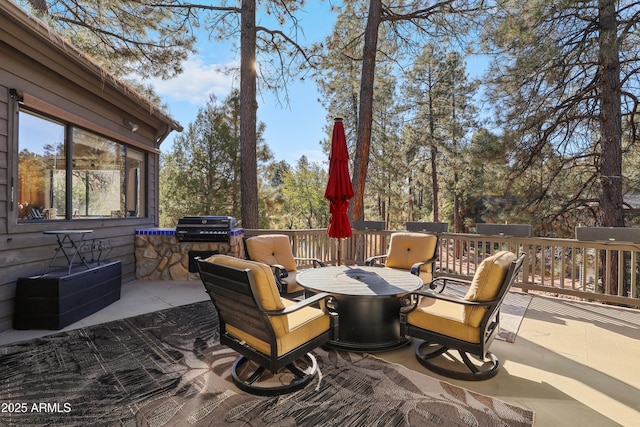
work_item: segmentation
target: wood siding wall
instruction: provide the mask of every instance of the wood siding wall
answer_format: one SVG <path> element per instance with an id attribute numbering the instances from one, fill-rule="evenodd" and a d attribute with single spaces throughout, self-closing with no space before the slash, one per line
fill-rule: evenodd
<path id="1" fill-rule="evenodd" d="M 159 155 L 154 140 L 167 129 L 167 124 L 133 102 L 129 102 L 125 96 L 107 87 L 100 91 L 101 82 L 81 73 L 81 68 L 75 65 L 72 58 L 62 72 L 60 58 L 47 58 L 52 53 L 44 47 L 32 46 L 25 40 L 25 49 L 39 51 L 30 55 L 3 42 L 4 37 L 21 37 L 14 34 L 8 35 L 0 28 L 0 116 L 0 332 L 12 328 L 15 290 L 17 279 L 42 273 L 51 259 L 57 246 L 55 236 L 42 234 L 45 230 L 66 229 L 92 229 L 93 233 L 85 238 L 110 243 L 113 248 L 108 259 L 122 261 L 123 282 L 135 279 L 134 237 L 135 229 L 157 226 L 157 211 Z M 69 221 L 47 221 L 18 223 L 15 203 L 11 201 L 12 195 L 11 180 L 17 168 L 17 151 L 13 128 L 15 120 L 10 116 L 15 107 L 9 93 L 10 88 L 21 91 L 111 131 L 123 134 L 123 141 L 135 140 L 139 146 L 149 147 L 146 176 L 147 192 L 146 204 L 148 216 L 140 218 L 96 219 L 86 219 Z M 135 134 L 123 128 L 123 117 L 129 117 L 141 127 Z"/>

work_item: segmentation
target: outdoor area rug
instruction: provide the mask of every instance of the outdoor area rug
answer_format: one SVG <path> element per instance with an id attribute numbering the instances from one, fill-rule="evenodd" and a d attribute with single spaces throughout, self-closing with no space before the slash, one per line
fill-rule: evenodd
<path id="1" fill-rule="evenodd" d="M 239 391 L 230 380 L 230 368 L 238 354 L 219 344 L 216 313 L 211 302 L 206 301 L 58 334 L 26 342 L 0 347 L 0 426 L 184 426 L 189 425 L 274 426 L 529 426 L 533 424 L 533 412 L 484 395 L 478 394 L 369 355 L 319 349 L 315 351 L 320 373 L 304 390 L 278 397 L 258 397 Z"/>

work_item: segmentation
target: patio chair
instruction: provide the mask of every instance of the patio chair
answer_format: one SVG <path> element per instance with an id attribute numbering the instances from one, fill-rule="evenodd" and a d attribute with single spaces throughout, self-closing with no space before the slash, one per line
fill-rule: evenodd
<path id="1" fill-rule="evenodd" d="M 298 303 L 280 297 L 271 269 L 265 264 L 223 255 L 214 255 L 204 260 L 198 259 L 199 272 L 203 283 L 217 311 L 219 322 L 220 342 L 241 354 L 231 368 L 232 378 L 237 387 L 249 393 L 268 396 L 288 393 L 301 389 L 311 381 L 317 370 L 316 358 L 309 352 L 333 338 L 337 327 L 337 315 L 329 312 L 327 307 L 333 305 L 324 303 L 332 297 L 326 293 L 319 293 Z M 312 305 L 322 305 L 323 309 L 317 308 Z"/>
<path id="2" fill-rule="evenodd" d="M 272 268 L 277 283 L 282 295 L 293 297 L 299 296 L 304 293 L 304 288 L 297 284 L 296 279 L 298 264 L 303 262 L 310 263 L 315 267 L 324 267 L 326 263 L 316 258 L 306 258 L 294 257 L 290 241 L 288 236 L 281 234 L 266 234 L 248 238 L 244 240 L 246 257 L 251 260 L 263 263 L 268 265 Z"/>
<path id="3" fill-rule="evenodd" d="M 416 357 L 421 364 L 428 369 L 441 375 L 462 380 L 485 380 L 493 377 L 498 373 L 499 361 L 488 349 L 499 331 L 500 308 L 509 289 L 515 280 L 522 266 L 525 254 L 519 256 L 507 251 L 501 251 L 483 261 L 476 271 L 472 281 L 466 281 L 441 275 L 433 280 L 443 282 L 443 291 L 450 282 L 469 284 L 469 289 L 463 298 L 424 290 L 407 295 L 403 301 L 409 305 L 401 309 L 400 318 L 400 333 L 404 336 L 417 338 L 425 341 L 416 347 Z M 461 357 L 461 361 L 453 357 L 448 350 L 456 350 Z M 475 363 L 471 360 L 469 356 L 474 357 Z M 449 357 L 438 357 L 446 354 Z"/>
<path id="4" fill-rule="evenodd" d="M 413 274 L 420 276 L 424 283 L 429 283 L 432 281 L 435 262 L 437 259 L 437 252 L 438 240 L 437 236 L 429 234 L 409 232 L 396 232 L 391 235 L 389 247 L 387 254 L 369 257 L 365 261 L 365 265 L 370 266 L 374 265 L 385 259 L 384 267 L 405 270 L 409 271 Z"/>

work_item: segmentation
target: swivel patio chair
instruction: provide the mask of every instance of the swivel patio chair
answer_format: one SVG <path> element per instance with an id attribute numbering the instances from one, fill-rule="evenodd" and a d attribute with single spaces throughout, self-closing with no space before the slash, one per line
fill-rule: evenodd
<path id="1" fill-rule="evenodd" d="M 433 277 L 434 265 L 438 257 L 437 254 L 438 240 L 437 236 L 429 234 L 409 232 L 396 232 L 391 235 L 389 247 L 387 254 L 369 257 L 365 261 L 365 265 L 371 266 L 384 260 L 384 267 L 410 271 L 413 274 L 420 276 L 424 283 L 430 283 Z"/>
<path id="2" fill-rule="evenodd" d="M 337 328 L 337 315 L 330 313 L 326 303 L 331 297 L 326 293 L 319 293 L 298 303 L 280 297 L 271 268 L 264 264 L 225 255 L 214 255 L 205 260 L 197 259 L 200 277 L 217 311 L 219 322 L 220 342 L 240 353 L 231 370 L 233 381 L 241 390 L 258 395 L 280 395 L 301 389 L 312 380 L 317 370 L 316 358 L 309 352 L 333 338 Z M 312 306 L 321 305 L 322 309 Z"/>
<path id="3" fill-rule="evenodd" d="M 514 282 L 521 269 L 525 254 L 519 256 L 507 251 L 501 251 L 483 261 L 478 268 L 471 282 L 445 276 L 436 277 L 433 282 L 442 282 L 442 290 L 446 289 L 447 283 L 463 283 L 469 285 L 469 289 L 463 298 L 423 290 L 406 296 L 404 302 L 408 305 L 400 310 L 400 333 L 404 336 L 417 338 L 425 341 L 416 347 L 416 357 L 423 366 L 432 371 L 441 375 L 462 380 L 485 380 L 495 376 L 499 369 L 499 360 L 488 349 L 499 331 L 500 309 L 508 290 Z M 448 350 L 458 350 L 461 360 L 456 358 Z"/>
<path id="4" fill-rule="evenodd" d="M 316 258 L 306 258 L 294 257 L 290 241 L 288 236 L 281 234 L 266 234 L 248 238 L 244 240 L 246 257 L 251 260 L 263 263 L 268 265 L 272 268 L 277 283 L 282 295 L 293 297 L 299 296 L 304 293 L 304 288 L 297 284 L 296 280 L 296 276 L 299 264 L 305 263 L 313 265 L 313 267 L 324 267 L 326 263 Z"/>

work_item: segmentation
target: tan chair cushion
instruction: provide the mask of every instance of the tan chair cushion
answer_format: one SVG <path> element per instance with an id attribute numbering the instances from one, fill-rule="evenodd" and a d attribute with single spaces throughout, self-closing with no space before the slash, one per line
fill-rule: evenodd
<path id="1" fill-rule="evenodd" d="M 242 270 L 246 269 L 250 270 L 258 293 L 257 298 L 264 309 L 269 311 L 280 310 L 285 307 L 279 294 L 271 268 L 269 266 L 262 263 L 237 258 L 226 255 L 213 255 L 205 260 L 209 262 L 231 267 Z"/>
<path id="2" fill-rule="evenodd" d="M 472 343 L 479 343 L 481 338 L 480 324 L 487 311 L 487 307 L 467 307 L 458 303 L 425 297 L 421 299 L 420 306 L 408 314 L 407 322 L 412 325 Z M 516 258 L 515 254 L 507 251 L 501 251 L 483 261 L 478 268 L 467 293 L 463 299 L 471 301 L 485 301 L 494 299 L 505 279 L 510 265 Z"/>
<path id="3" fill-rule="evenodd" d="M 305 307 L 286 316 L 269 316 L 269 320 L 274 330 L 279 356 L 285 354 L 328 330 L 330 326 L 329 316 L 324 314 L 322 310 L 312 307 Z M 296 303 L 280 297 L 271 268 L 265 264 L 253 261 L 241 259 L 225 255 L 213 255 L 206 260 L 210 262 L 243 270 L 249 269 L 255 285 L 259 300 L 264 309 L 270 311 L 283 309 Z M 256 349 L 266 354 L 271 352 L 269 344 L 234 326 L 227 324 L 227 332 L 239 339 L 243 340 Z"/>
<path id="4" fill-rule="evenodd" d="M 437 243 L 437 236 L 421 233 L 401 232 L 391 234 L 390 244 L 385 266 L 391 268 L 410 270 L 415 263 L 425 261 L 431 259 L 435 254 Z M 431 282 L 432 276 L 432 265 L 428 264 L 421 267 L 420 276 L 425 283 Z"/>
<path id="5" fill-rule="evenodd" d="M 514 253 L 507 251 L 500 251 L 486 259 L 482 262 L 476 271 L 473 279 L 464 299 L 471 301 L 488 301 L 495 298 L 507 274 L 510 264 L 518 258 Z M 474 326 L 479 326 L 487 309 L 486 307 L 466 307 L 464 321 L 468 324 Z"/>
<path id="6" fill-rule="evenodd" d="M 288 271 L 295 271 L 297 267 L 292 251 L 291 244 L 288 236 L 279 234 L 272 234 L 270 235 L 263 235 L 251 237 L 246 240 L 246 245 L 249 256 L 251 260 L 260 262 L 269 265 L 280 264 Z"/>
<path id="7" fill-rule="evenodd" d="M 422 298 L 419 308 L 409 313 L 406 320 L 410 324 L 423 329 L 428 330 L 469 342 L 476 343 L 480 343 L 480 331 L 478 326 L 474 327 L 464 322 L 465 307 L 461 304 L 430 298 Z"/>
<path id="8" fill-rule="evenodd" d="M 328 330 L 330 326 L 330 320 L 328 315 L 324 314 L 322 310 L 312 307 L 305 307 L 295 312 L 285 316 L 270 317 L 271 323 L 283 321 L 286 325 L 286 332 L 279 329 L 276 333 L 277 353 L 279 357 L 291 351 Z M 244 341 L 251 346 L 266 354 L 270 354 L 271 352 L 269 343 L 261 340 L 243 331 L 229 325 L 227 325 L 227 332 L 236 337 Z M 293 305 L 296 302 L 284 300 L 287 306 Z"/>

